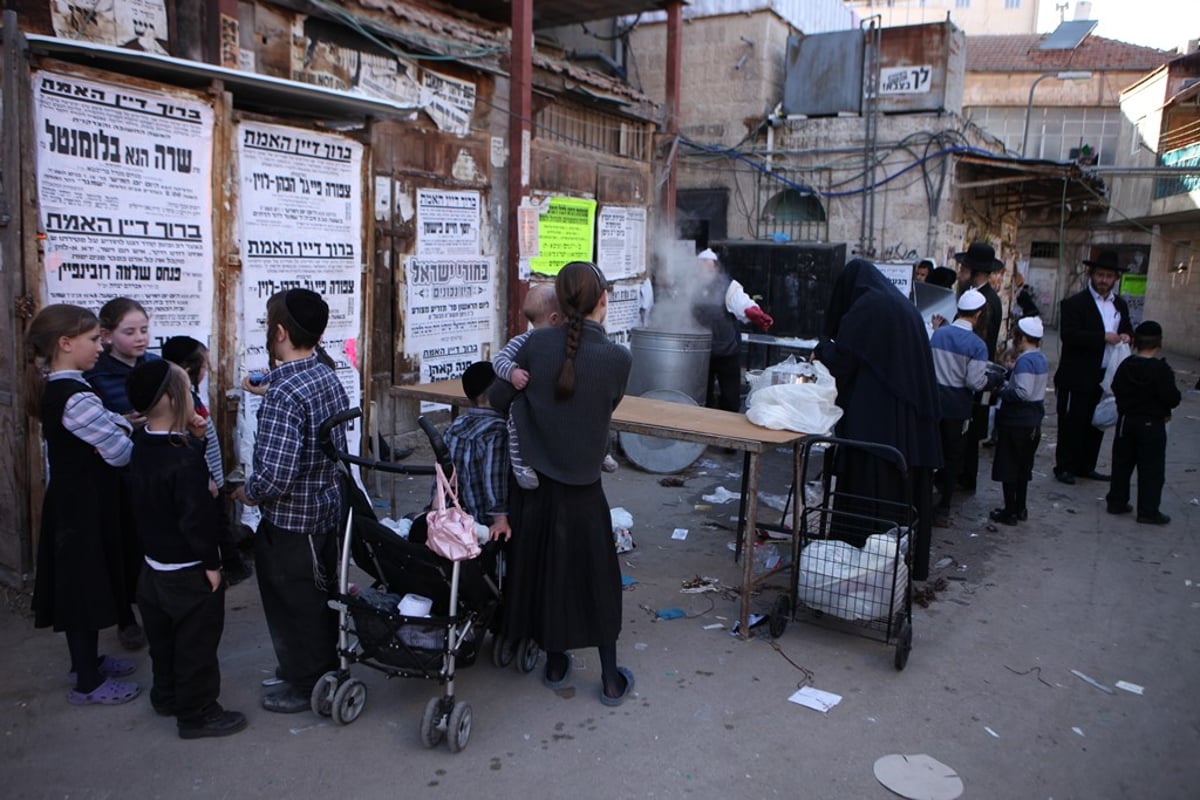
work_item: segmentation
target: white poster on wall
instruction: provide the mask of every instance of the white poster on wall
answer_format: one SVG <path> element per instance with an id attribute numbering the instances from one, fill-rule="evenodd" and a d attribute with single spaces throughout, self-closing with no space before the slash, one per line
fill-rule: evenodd
<path id="1" fill-rule="evenodd" d="M 608 309 L 605 321 L 605 328 L 611 341 L 628 347 L 630 342 L 630 331 L 643 325 L 644 299 L 642 281 L 624 281 L 612 284 L 608 302 Z"/>
<path id="2" fill-rule="evenodd" d="M 493 257 L 431 259 L 411 256 L 406 263 L 405 325 L 404 338 L 406 353 L 420 361 L 420 383 L 458 378 L 472 362 L 491 359 L 497 335 L 495 324 L 496 269 Z"/>
<path id="3" fill-rule="evenodd" d="M 451 256 L 478 256 L 480 252 L 481 198 L 479 192 L 467 191 L 448 191 L 423 188 L 417 190 L 417 255 L 426 258 L 437 258 Z"/>
<path id="4" fill-rule="evenodd" d="M 470 124 L 476 101 L 476 88 L 473 83 L 456 79 L 424 69 L 421 76 L 421 106 L 441 131 L 461 135 L 470 133 Z"/>
<path id="5" fill-rule="evenodd" d="M 889 280 L 905 298 L 911 298 L 914 269 L 912 263 L 906 262 L 891 263 L 887 262 L 875 263 L 880 272 Z"/>
<path id="6" fill-rule="evenodd" d="M 612 280 L 637 276 L 645 271 L 646 235 L 646 211 L 642 207 L 604 206 L 597 212 L 596 233 L 596 253 L 597 263 L 607 278 Z"/>
<path id="7" fill-rule="evenodd" d="M 152 348 L 171 336 L 183 334 L 208 342 L 212 324 L 213 270 L 211 215 L 211 163 L 213 115 L 210 105 L 184 93 L 155 92 L 40 70 L 33 75 L 39 210 L 45 234 L 45 285 L 48 302 L 76 304 L 96 311 L 110 299 L 123 295 L 141 302 L 151 315 Z"/>
<path id="8" fill-rule="evenodd" d="M 240 241 L 243 258 L 243 335 L 240 362 L 244 371 L 267 368 L 268 360 L 265 343 L 266 302 L 274 293 L 294 288 L 307 288 L 323 296 L 331 311 L 322 342 L 335 365 L 352 407 L 361 404 L 358 341 L 361 322 L 362 227 L 363 223 L 362 144 L 341 136 L 254 122 L 240 123 L 237 132 L 240 177 Z M 358 454 L 359 431 L 347 429 L 348 444 L 352 453 Z"/>

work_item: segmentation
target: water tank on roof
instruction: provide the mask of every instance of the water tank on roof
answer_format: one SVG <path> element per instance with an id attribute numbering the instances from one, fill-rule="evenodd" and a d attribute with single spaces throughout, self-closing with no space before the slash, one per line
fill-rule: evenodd
<path id="1" fill-rule="evenodd" d="M 784 112 L 789 115 L 824 116 L 861 113 L 864 37 L 860 30 L 848 30 L 814 35 L 789 37 L 783 102 Z"/>
<path id="2" fill-rule="evenodd" d="M 886 113 L 961 111 L 962 105 L 966 59 L 965 34 L 949 22 L 885 28 L 880 35 L 879 112 Z M 867 62 L 871 61 L 870 47 L 868 43 Z"/>
<path id="3" fill-rule="evenodd" d="M 878 109 L 883 113 L 961 111 L 966 61 L 965 34 L 948 22 L 885 28 L 880 33 Z M 790 115 L 825 116 L 861 113 L 864 64 L 873 63 L 868 36 L 862 29 L 789 38 L 784 91 L 784 112 Z"/>

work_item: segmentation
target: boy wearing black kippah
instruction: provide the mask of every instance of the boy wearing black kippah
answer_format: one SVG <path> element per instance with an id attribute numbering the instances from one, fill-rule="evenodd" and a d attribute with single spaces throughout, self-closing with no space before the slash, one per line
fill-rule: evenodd
<path id="1" fill-rule="evenodd" d="M 1159 510 L 1165 474 L 1166 426 L 1172 410 L 1182 402 L 1173 371 L 1161 356 L 1162 328 L 1157 322 L 1144 321 L 1134 330 L 1134 354 L 1122 362 L 1114 375 L 1112 386 L 1119 414 L 1113 446 L 1113 474 L 1107 499 L 1107 511 L 1112 514 L 1122 514 L 1134 510 L 1129 503 L 1131 478 L 1135 467 L 1138 474 L 1137 522 L 1165 526 L 1171 519 Z"/>
<path id="2" fill-rule="evenodd" d="M 273 295 L 267 302 L 267 350 L 274 367 L 267 377 L 267 388 L 259 412 L 251 475 L 233 496 L 241 503 L 259 506 L 262 516 L 254 537 L 256 569 L 263 607 L 278 662 L 277 675 L 286 685 L 262 698 L 263 709 L 281 714 L 307 711 L 313 686 L 326 671 L 336 668 L 337 614 L 326 605 L 336 581 L 337 530 L 343 501 L 334 463 L 319 450 L 319 428 L 326 420 L 348 408 L 348 398 L 334 370 L 319 358 L 319 342 L 328 322 L 329 308 L 320 295 L 306 289 L 293 289 Z M 330 432 L 335 449 L 346 452 L 345 431 L 339 426 Z M 250 389 L 247 376 L 242 388 Z"/>

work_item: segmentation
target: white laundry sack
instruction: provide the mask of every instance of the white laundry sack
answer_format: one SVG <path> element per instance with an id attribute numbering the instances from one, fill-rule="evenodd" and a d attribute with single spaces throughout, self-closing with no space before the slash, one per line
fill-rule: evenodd
<path id="1" fill-rule="evenodd" d="M 1112 383 L 1114 377 L 1117 369 L 1121 363 L 1133 353 L 1129 344 L 1125 342 L 1120 342 L 1113 346 L 1113 350 L 1110 356 L 1101 385 L 1102 390 L 1105 395 L 1110 395 Z"/>
<path id="2" fill-rule="evenodd" d="M 750 394 L 747 401 L 746 417 L 753 424 L 775 430 L 783 429 L 814 435 L 824 435 L 830 432 L 842 414 L 842 409 L 836 405 L 837 393 L 836 381 L 823 364 L 815 361 L 811 366 L 817 380 L 811 383 L 783 383 L 771 385 L 770 370 L 765 371 L 755 382 L 759 385 Z"/>
<path id="3" fill-rule="evenodd" d="M 1102 430 L 1115 426 L 1118 423 L 1119 413 L 1115 398 L 1110 392 L 1103 396 L 1093 412 L 1092 425 L 1096 428 Z"/>

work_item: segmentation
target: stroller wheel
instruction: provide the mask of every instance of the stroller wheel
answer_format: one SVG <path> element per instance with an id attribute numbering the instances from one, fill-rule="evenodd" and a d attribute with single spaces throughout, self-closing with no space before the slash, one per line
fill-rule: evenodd
<path id="1" fill-rule="evenodd" d="M 503 668 L 509 666 L 514 660 L 516 653 L 516 649 L 514 645 L 498 634 L 494 634 L 492 644 L 492 659 L 493 665 L 499 668 Z"/>
<path id="2" fill-rule="evenodd" d="M 352 678 L 340 686 L 334 694 L 332 704 L 332 716 L 335 722 L 342 725 L 347 725 L 355 721 L 359 716 L 364 708 L 367 695 L 366 685 L 360 680 Z"/>
<path id="3" fill-rule="evenodd" d="M 539 660 L 541 654 L 540 647 L 531 639 L 525 638 L 519 642 L 516 655 L 517 667 L 522 673 L 530 673 L 535 669 Z"/>
<path id="4" fill-rule="evenodd" d="M 472 720 L 472 714 L 470 705 L 466 703 L 456 703 L 450 714 L 448 722 L 448 745 L 451 752 L 456 753 L 466 748 L 470 736 Z"/>
<path id="5" fill-rule="evenodd" d="M 440 743 L 444 734 L 444 729 L 440 727 L 443 717 L 441 709 L 442 702 L 440 698 L 434 697 L 427 702 L 421 721 L 420 732 L 421 741 L 424 746 L 431 749 Z"/>
<path id="6" fill-rule="evenodd" d="M 338 672 L 330 671 L 321 676 L 314 685 L 310 699 L 311 707 L 314 713 L 327 717 L 331 716 L 334 697 L 338 687 Z"/>

